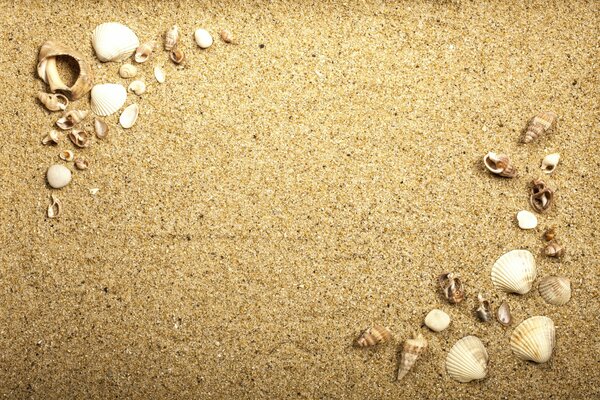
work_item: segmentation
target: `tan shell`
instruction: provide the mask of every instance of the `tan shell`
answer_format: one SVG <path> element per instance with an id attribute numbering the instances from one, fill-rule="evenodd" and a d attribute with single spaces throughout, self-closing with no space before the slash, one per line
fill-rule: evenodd
<path id="1" fill-rule="evenodd" d="M 148 59 L 154 50 L 156 46 L 156 41 L 150 41 L 145 43 L 138 47 L 135 54 L 134 58 L 137 63 L 142 63 L 148 60 Z"/>
<path id="2" fill-rule="evenodd" d="M 524 321 L 515 328 L 510 338 L 510 347 L 514 354 L 520 359 L 533 361 L 537 363 L 542 363 L 546 362 L 551 358 L 555 342 L 555 329 L 553 321 L 549 318 L 544 316 L 534 316 Z"/>
<path id="3" fill-rule="evenodd" d="M 85 158 L 81 157 L 78 158 L 74 160 L 74 162 L 75 167 L 79 170 L 84 170 L 88 169 L 89 165 L 89 163 Z"/>
<path id="4" fill-rule="evenodd" d="M 370 347 L 390 340 L 392 336 L 391 332 L 388 328 L 378 325 L 374 325 L 374 326 L 363 331 L 359 338 L 356 340 L 355 345 L 359 347 Z"/>
<path id="5" fill-rule="evenodd" d="M 550 276 L 541 280 L 538 289 L 542 298 L 549 304 L 559 306 L 568 303 L 571 297 L 571 286 L 570 281 L 568 278 L 560 276 Z"/>
<path id="6" fill-rule="evenodd" d="M 554 153 L 548 155 L 544 157 L 541 164 L 541 168 L 544 173 L 549 174 L 553 173 L 556 168 L 558 165 L 560 158 L 560 154 L 558 153 Z"/>
<path id="7" fill-rule="evenodd" d="M 404 342 L 402 354 L 398 372 L 397 379 L 399 381 L 409 372 L 422 352 L 426 350 L 428 343 L 421 333 L 413 335 L 413 339 L 408 339 Z"/>
<path id="8" fill-rule="evenodd" d="M 169 51 L 173 49 L 177 44 L 179 39 L 179 29 L 177 25 L 174 25 L 171 29 L 166 32 L 165 39 L 165 50 Z"/>
<path id="9" fill-rule="evenodd" d="M 95 118 L 94 125 L 94 127 L 97 138 L 101 139 L 105 139 L 107 137 L 109 129 L 108 125 L 101 119 L 99 118 Z"/>
<path id="10" fill-rule="evenodd" d="M 464 293 L 462 284 L 458 276 L 452 273 L 443 273 L 438 277 L 438 281 L 441 288 L 446 298 L 450 304 L 457 304 L 461 302 L 464 298 Z"/>
<path id="11" fill-rule="evenodd" d="M 93 83 L 93 74 L 90 66 L 84 59 L 81 53 L 55 41 L 47 41 L 41 46 L 38 57 L 38 62 L 37 71 L 40 78 L 50 86 L 50 90 L 53 94 L 58 91 L 63 92 L 73 100 L 76 100 L 82 97 L 91 90 Z M 59 75 L 56 63 L 56 56 L 67 56 L 75 59 L 79 67 L 79 74 L 74 84 L 70 87 L 65 84 Z"/>
<path id="12" fill-rule="evenodd" d="M 228 30 L 221 30 L 219 34 L 222 41 L 229 44 L 237 44 L 237 42 L 234 38 L 233 34 Z"/>
<path id="13" fill-rule="evenodd" d="M 483 159 L 485 167 L 492 173 L 502 177 L 513 178 L 517 175 L 517 171 L 515 167 L 511 164 L 510 160 L 507 155 L 501 154 L 497 154 L 493 152 L 489 152 Z"/>
<path id="14" fill-rule="evenodd" d="M 554 112 L 541 112 L 535 116 L 529 121 L 524 133 L 522 140 L 523 143 L 529 143 L 535 140 L 543 134 L 552 132 L 556 126 L 557 116 Z"/>
<path id="15" fill-rule="evenodd" d="M 63 160 L 68 162 L 73 161 L 74 157 L 74 152 L 70 150 L 64 150 L 59 154 L 59 158 Z"/>
<path id="16" fill-rule="evenodd" d="M 51 203 L 48 207 L 47 212 L 47 216 L 50 218 L 55 218 L 59 216 L 61 211 L 62 206 L 60 201 L 56 195 L 52 194 L 51 195 Z"/>
<path id="17" fill-rule="evenodd" d="M 544 238 L 546 241 L 550 241 L 554 239 L 556 235 L 556 226 L 553 226 L 549 228 L 544 232 Z"/>
<path id="18" fill-rule="evenodd" d="M 544 254 L 549 257 L 554 257 L 559 258 L 563 256 L 565 252 L 565 248 L 556 240 L 552 240 L 552 241 L 548 243 L 544 249 Z"/>
<path id="19" fill-rule="evenodd" d="M 446 370 L 451 378 L 463 383 L 485 378 L 488 370 L 487 365 L 489 357 L 484 345 L 479 338 L 472 336 L 466 336 L 456 342 L 449 352 L 446 359 Z"/>
<path id="20" fill-rule="evenodd" d="M 57 131 L 55 130 L 51 130 L 42 140 L 42 144 L 46 145 L 49 144 L 57 144 L 60 140 L 62 135 Z"/>
<path id="21" fill-rule="evenodd" d="M 166 79 L 166 75 L 163 69 L 159 66 L 155 66 L 154 71 L 154 76 L 158 83 L 164 83 Z"/>
<path id="22" fill-rule="evenodd" d="M 499 322 L 503 325 L 507 326 L 511 324 L 512 320 L 512 318 L 509 305 L 506 301 L 503 301 L 497 311 L 497 318 Z"/>
<path id="23" fill-rule="evenodd" d="M 119 118 L 119 123 L 124 129 L 128 129 L 132 127 L 135 123 L 138 117 L 139 113 L 139 106 L 134 103 L 125 108 L 121 114 Z"/>
<path id="24" fill-rule="evenodd" d="M 553 203 L 553 199 L 554 191 L 546 185 L 544 181 L 540 179 L 536 179 L 531 182 L 531 186 L 530 203 L 532 207 L 536 212 L 540 213 L 544 213 L 551 207 Z"/>
<path id="25" fill-rule="evenodd" d="M 479 306 L 476 310 L 476 315 L 478 319 L 482 322 L 487 322 L 491 320 L 492 318 L 492 311 L 490 302 L 486 299 L 484 297 L 480 292 L 478 295 Z"/>
<path id="26" fill-rule="evenodd" d="M 176 64 L 181 64 L 185 59 L 185 55 L 182 50 L 180 50 L 177 45 L 176 47 L 172 49 L 169 55 L 171 60 Z"/>
<path id="27" fill-rule="evenodd" d="M 61 129 L 66 130 L 71 129 L 84 119 L 88 115 L 89 111 L 75 110 L 71 110 L 64 114 L 63 117 L 56 121 L 56 125 Z"/>
<path id="28" fill-rule="evenodd" d="M 40 101 L 48 110 L 53 111 L 64 111 L 68 107 L 69 101 L 67 97 L 59 93 L 57 94 L 39 92 L 37 96 Z"/>
<path id="29" fill-rule="evenodd" d="M 134 65 L 127 63 L 121 66 L 119 70 L 119 74 L 121 77 L 126 79 L 135 77 L 137 75 L 138 69 Z"/>
<path id="30" fill-rule="evenodd" d="M 90 146 L 91 142 L 91 135 L 87 132 L 83 130 L 79 129 L 73 129 L 68 135 L 69 138 L 74 145 L 80 148 L 86 148 Z"/>

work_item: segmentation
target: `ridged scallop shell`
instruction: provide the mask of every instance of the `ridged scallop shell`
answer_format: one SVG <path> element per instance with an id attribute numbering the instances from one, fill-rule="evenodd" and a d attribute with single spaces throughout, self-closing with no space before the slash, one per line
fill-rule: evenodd
<path id="1" fill-rule="evenodd" d="M 566 304 L 571 299 L 571 288 L 570 281 L 568 278 L 560 276 L 550 276 L 541 280 L 538 289 L 542 298 L 549 304 L 558 306 Z"/>
<path id="2" fill-rule="evenodd" d="M 488 354 L 483 344 L 480 339 L 474 336 L 466 336 L 456 342 L 449 352 L 446 359 L 446 370 L 451 378 L 463 383 L 469 382 L 473 380 L 482 379 L 486 377 L 487 373 Z"/>
<path id="3" fill-rule="evenodd" d="M 514 354 L 520 359 L 533 361 L 537 363 L 542 363 L 546 362 L 551 358 L 553 349 L 555 345 L 555 329 L 553 321 L 549 318 L 544 316 L 534 316 L 524 321 L 515 328 L 510 338 L 510 347 Z"/>
<path id="4" fill-rule="evenodd" d="M 92 37 L 92 44 L 99 60 L 103 62 L 114 61 L 120 61 L 125 59 L 133 54 L 140 44 L 137 35 L 129 28 L 122 24 L 114 22 L 109 22 L 97 26 L 94 31 Z"/>
<path id="5" fill-rule="evenodd" d="M 492 268 L 491 277 L 493 283 L 495 287 L 506 292 L 511 293 L 525 294 L 530 291 L 532 284 L 536 277 L 536 269 L 535 260 L 531 252 L 524 250 L 512 250 L 499 258 L 494 264 Z"/>
<path id="6" fill-rule="evenodd" d="M 119 122 L 124 129 L 128 129 L 132 127 L 135 123 L 137 119 L 139 112 L 139 106 L 136 104 L 132 104 L 127 107 L 124 110 L 120 115 Z"/>
<path id="7" fill-rule="evenodd" d="M 125 102 L 127 97 L 127 91 L 121 84 L 100 84 L 93 87 L 91 93 L 91 109 L 96 115 L 103 116 L 107 116 L 113 114 L 121 108 Z"/>

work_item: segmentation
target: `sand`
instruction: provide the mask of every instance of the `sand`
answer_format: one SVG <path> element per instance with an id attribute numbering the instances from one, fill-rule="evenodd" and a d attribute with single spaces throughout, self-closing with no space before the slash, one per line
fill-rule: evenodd
<path id="1" fill-rule="evenodd" d="M 600 207 L 599 105 L 599 3 L 591 1 L 479 2 L 212 2 L 102 2 L 98 4 L 58 1 L 32 4 L 3 4 L 1 96 L 0 287 L 0 397 L 42 399 L 287 398 L 588 399 L 600 396 L 599 289 L 598 272 Z M 116 125 L 118 114 L 105 119 L 111 126 L 110 138 L 78 153 L 90 159 L 89 171 L 75 171 L 72 184 L 56 193 L 64 205 L 60 218 L 51 221 L 44 216 L 51 192 L 43 176 L 67 141 L 55 148 L 39 144 L 60 114 L 46 112 L 33 96 L 47 87 L 35 75 L 38 47 L 50 37 L 80 49 L 93 65 L 97 82 L 129 83 L 118 76 L 119 63 L 99 64 L 89 42 L 95 25 L 114 20 L 128 24 L 144 41 L 157 38 L 176 22 L 181 28 L 187 64 L 178 70 L 161 50 L 139 70 L 150 89 L 142 98 L 127 97 L 142 107 L 138 123 L 127 132 Z M 478 291 L 486 293 L 495 308 L 506 298 L 517 322 L 533 315 L 549 315 L 557 326 L 557 343 L 552 360 L 539 366 L 516 359 L 507 345 L 512 328 L 477 322 L 473 314 Z M 496 257 L 513 248 L 530 249 L 536 256 L 539 277 L 560 273 L 572 279 L 573 299 L 562 308 L 546 304 L 535 289 L 523 296 L 504 294 L 493 288 L 489 273 Z M 490 353 L 489 374 L 485 380 L 462 385 L 449 378 L 444 367 L 445 356 L 455 341 L 469 333 L 480 337 Z M 543 177 L 556 191 L 556 203 L 532 232 L 517 228 L 515 212 L 529 208 L 527 183 L 540 176 L 540 160 L 549 152 L 561 152 L 561 162 L 554 175 Z M 429 349 L 401 384 L 394 382 L 398 346 L 417 329 L 429 340 Z M 561 118 L 556 132 L 526 146 L 517 141 L 526 121 L 540 110 L 554 110 Z M 368 351 L 351 348 L 352 340 L 371 323 L 387 324 L 396 335 L 393 343 Z M 436 277 L 445 270 L 460 273 L 466 287 L 466 300 L 458 306 L 448 305 L 438 291 Z M 481 159 L 489 150 L 509 154 L 520 172 L 517 179 L 494 178 L 483 167 Z M 554 224 L 568 252 L 561 261 L 541 256 L 543 229 Z M 431 308 L 441 308 L 452 316 L 451 328 L 439 334 L 420 327 Z M 213 47 L 202 52 L 193 42 L 193 31 L 201 26 L 216 35 Z M 221 28 L 231 29 L 241 44 L 227 46 L 216 37 Z M 163 63 L 168 79 L 162 86 L 153 81 L 152 67 Z M 88 98 L 70 107 L 89 110 Z"/>

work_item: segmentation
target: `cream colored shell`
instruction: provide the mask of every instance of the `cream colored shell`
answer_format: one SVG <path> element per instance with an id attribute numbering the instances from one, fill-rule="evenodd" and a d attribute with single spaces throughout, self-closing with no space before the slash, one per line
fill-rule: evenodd
<path id="1" fill-rule="evenodd" d="M 520 359 L 533 361 L 537 363 L 542 363 L 546 362 L 551 358 L 555 342 L 555 329 L 553 321 L 549 318 L 544 316 L 534 316 L 524 321 L 515 328 L 510 338 L 510 347 L 514 354 Z"/>
<path id="2" fill-rule="evenodd" d="M 567 278 L 559 276 L 550 276 L 541 280 L 538 289 L 542 298 L 548 303 L 552 305 L 564 305 L 571 299 L 571 289 L 570 280 Z"/>
<path id="3" fill-rule="evenodd" d="M 125 103 L 127 96 L 127 91 L 121 84 L 101 84 L 93 86 L 91 93 L 91 108 L 94 113 L 99 116 L 107 116 L 112 114 L 119 110 Z"/>
<path id="4" fill-rule="evenodd" d="M 480 339 L 474 336 L 466 336 L 456 342 L 449 352 L 446 359 L 446 370 L 451 378 L 463 383 L 485 378 L 487 374 L 488 353 Z"/>
<path id="5" fill-rule="evenodd" d="M 493 283 L 495 287 L 508 293 L 513 293 L 524 294 L 530 291 L 533 283 L 536 277 L 536 269 L 535 260 L 531 252 L 527 250 L 512 250 L 499 258 L 494 264 L 492 268 L 491 277 Z"/>
<path id="6" fill-rule="evenodd" d="M 129 28 L 122 24 L 114 22 L 109 22 L 97 26 L 93 32 L 92 37 L 92 44 L 98 58 L 101 62 L 120 61 L 125 59 L 133 54 L 140 44 L 137 35 Z"/>

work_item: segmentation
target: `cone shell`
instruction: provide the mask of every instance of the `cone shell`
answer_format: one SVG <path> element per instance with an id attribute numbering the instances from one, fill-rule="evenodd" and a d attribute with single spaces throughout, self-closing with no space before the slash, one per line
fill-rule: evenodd
<path id="1" fill-rule="evenodd" d="M 541 112 L 532 118 L 529 122 L 526 129 L 522 139 L 522 143 L 529 143 L 535 140 L 540 136 L 544 134 L 552 131 L 556 125 L 557 117 L 556 113 L 550 112 Z"/>
<path id="2" fill-rule="evenodd" d="M 508 293 L 513 293 L 524 294 L 530 291 L 532 284 L 536 277 L 536 269 L 535 260 L 531 252 L 524 250 L 512 250 L 499 258 L 492 267 L 491 278 L 495 287 Z"/>
<path id="3" fill-rule="evenodd" d="M 179 29 L 177 25 L 174 25 L 171 29 L 166 32 L 165 37 L 165 42 L 164 44 L 165 50 L 169 51 L 173 49 L 177 44 L 179 39 Z"/>
<path id="4" fill-rule="evenodd" d="M 127 91 L 121 84 L 100 84 L 94 86 L 91 92 L 91 108 L 94 113 L 99 116 L 107 116 L 113 114 L 121 108 L 125 102 L 127 97 Z"/>
<path id="5" fill-rule="evenodd" d="M 497 154 L 493 152 L 489 152 L 483 159 L 485 167 L 492 173 L 503 177 L 512 178 L 516 176 L 517 171 L 515 167 L 511 163 L 507 155 L 501 154 Z"/>
<path id="6" fill-rule="evenodd" d="M 549 304 L 558 306 L 566 304 L 571 299 L 571 288 L 570 281 L 568 278 L 560 276 L 550 276 L 541 280 L 538 289 L 542 298 Z"/>
<path id="7" fill-rule="evenodd" d="M 446 370 L 451 378 L 463 383 L 485 378 L 487 374 L 488 353 L 480 339 L 474 336 L 466 336 L 458 341 L 451 349 L 448 354 L 446 360 Z"/>
<path id="8" fill-rule="evenodd" d="M 114 22 L 109 22 L 97 26 L 92 35 L 92 44 L 97 56 L 100 61 L 104 62 L 115 61 L 115 62 L 123 60 L 131 56 L 140 45 L 139 40 L 135 33 L 129 28 L 122 24 Z"/>
<path id="9" fill-rule="evenodd" d="M 366 329 L 356 341 L 356 346 L 361 347 L 370 347 L 388 341 L 392 336 L 391 332 L 388 328 L 378 325 L 374 325 L 373 327 Z"/>
<path id="10" fill-rule="evenodd" d="M 426 339 L 421 335 L 423 334 L 419 334 L 412 338 L 413 339 L 408 339 L 404 342 L 402 354 L 398 373 L 397 380 L 401 380 L 411 369 L 422 352 L 426 350 L 428 343 Z"/>
<path id="11" fill-rule="evenodd" d="M 38 62 L 37 71 L 40 78 L 49 85 L 51 92 L 61 91 L 73 100 L 77 100 L 89 92 L 93 84 L 93 74 L 90 66 L 84 59 L 83 54 L 58 42 L 52 41 L 47 41 L 41 46 L 38 57 Z M 56 64 L 56 56 L 67 56 L 72 58 L 78 63 L 79 69 L 79 74 L 74 84 L 69 87 L 62 80 L 59 75 Z"/>
<path id="12" fill-rule="evenodd" d="M 551 358 L 553 349 L 555 345 L 555 329 L 553 321 L 549 318 L 544 316 L 534 316 L 524 321 L 515 328 L 510 339 L 510 347 L 514 354 L 520 359 L 533 361 L 537 363 L 542 363 L 546 362 Z"/>

